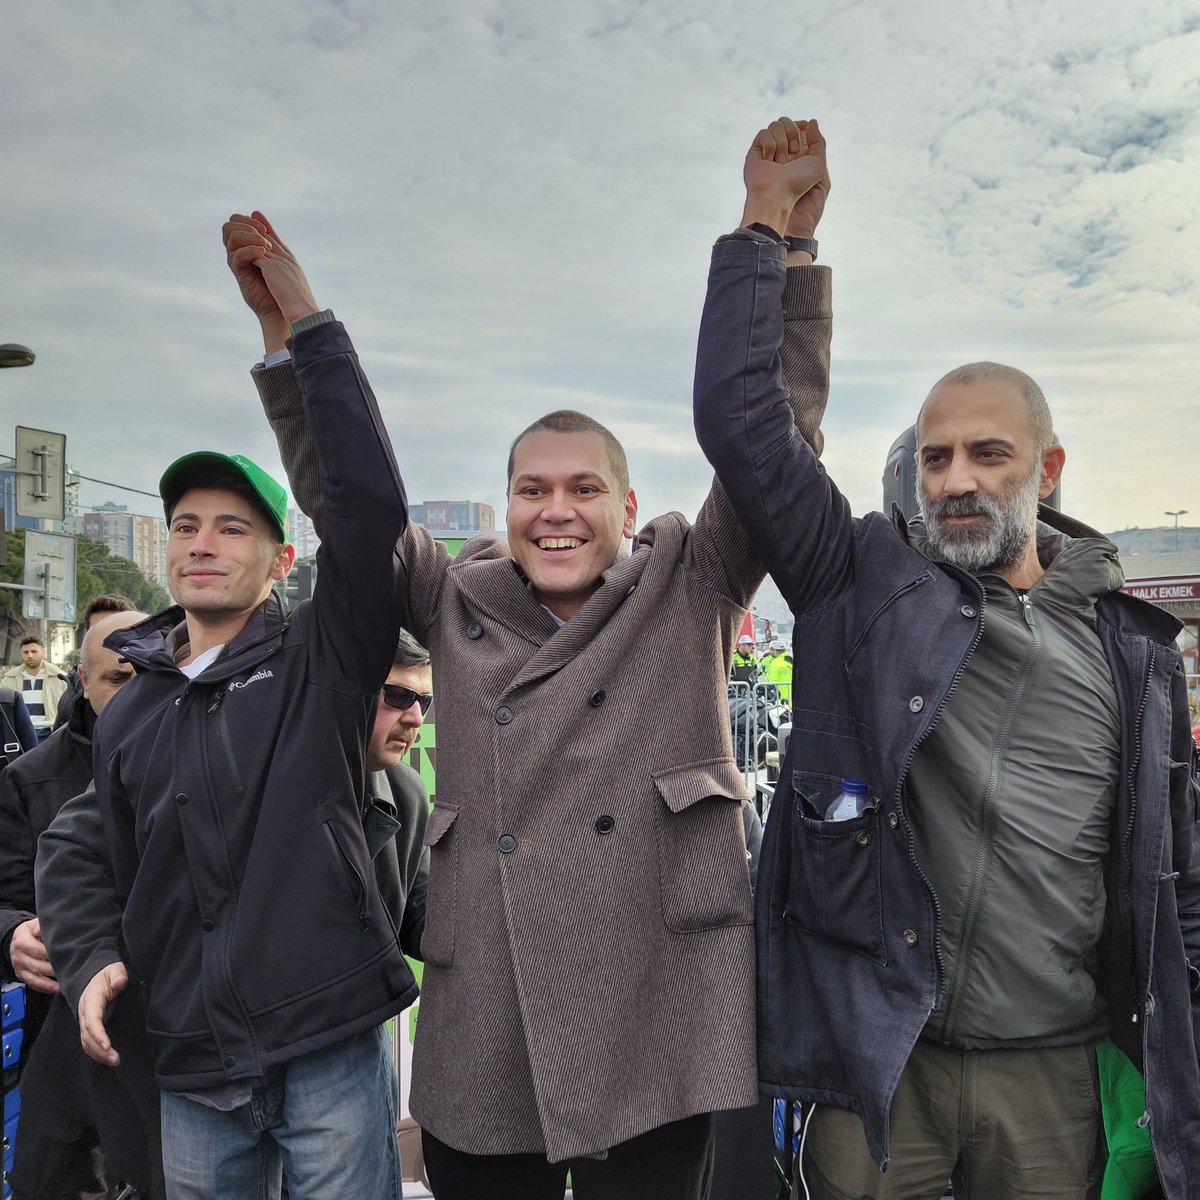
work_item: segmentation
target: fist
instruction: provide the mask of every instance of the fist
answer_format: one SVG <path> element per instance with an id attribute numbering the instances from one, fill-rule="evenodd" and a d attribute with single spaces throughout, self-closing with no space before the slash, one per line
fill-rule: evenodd
<path id="1" fill-rule="evenodd" d="M 14 929 L 10 943 L 10 958 L 17 978 L 34 991 L 56 995 L 60 990 L 40 932 L 40 922 L 36 917 L 19 925 Z"/>

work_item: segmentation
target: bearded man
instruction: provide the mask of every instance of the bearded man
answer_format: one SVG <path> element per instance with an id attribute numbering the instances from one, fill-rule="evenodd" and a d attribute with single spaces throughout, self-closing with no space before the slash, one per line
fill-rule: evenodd
<path id="1" fill-rule="evenodd" d="M 1065 460 L 1042 391 L 1024 371 L 983 361 L 947 373 L 925 399 L 916 428 L 921 519 L 908 524 L 874 513 L 857 520 L 806 444 L 794 435 L 779 368 L 786 212 L 824 177 L 823 144 L 812 126 L 781 120 L 759 134 L 745 162 L 746 205 L 740 228 L 716 243 L 700 340 L 695 396 L 698 439 L 796 618 L 795 723 L 763 843 L 757 896 L 759 1076 L 763 1091 L 810 1103 L 796 1190 L 813 1197 L 935 1198 L 952 1176 L 956 1193 L 979 1197 L 1095 1196 L 1108 1147 L 1140 1155 L 1145 1175 L 1129 1194 L 1145 1195 L 1158 1182 L 1170 1200 L 1200 1195 L 1200 855 L 1197 849 L 1197 789 L 1177 620 L 1126 594 L 1114 545 L 1090 529 L 1038 505 L 1057 485 Z M 857 816 L 834 804 L 846 777 L 866 785 Z M 1125 1087 L 1128 1117 L 1100 1107 Z M 812 268 L 827 308 L 829 271 Z"/>

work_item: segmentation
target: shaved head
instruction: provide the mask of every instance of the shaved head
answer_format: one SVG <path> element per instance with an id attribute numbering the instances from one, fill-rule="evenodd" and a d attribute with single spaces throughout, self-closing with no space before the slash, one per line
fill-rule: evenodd
<path id="1" fill-rule="evenodd" d="M 107 614 L 93 622 L 83 638 L 80 649 L 79 663 L 85 673 L 91 674 L 97 652 L 103 648 L 103 642 L 108 635 L 120 629 L 124 629 L 147 619 L 148 614 L 137 611 L 124 611 Z"/>
<path id="2" fill-rule="evenodd" d="M 1007 384 L 1022 396 L 1027 407 L 1033 432 L 1036 452 L 1040 453 L 1052 445 L 1058 444 L 1049 408 L 1042 390 L 1033 378 L 1016 368 L 988 360 L 962 365 L 947 373 L 932 388 L 923 405 L 917 423 L 917 437 L 920 442 L 925 408 L 933 396 L 942 388 L 949 385 L 968 385 L 980 382 Z"/>

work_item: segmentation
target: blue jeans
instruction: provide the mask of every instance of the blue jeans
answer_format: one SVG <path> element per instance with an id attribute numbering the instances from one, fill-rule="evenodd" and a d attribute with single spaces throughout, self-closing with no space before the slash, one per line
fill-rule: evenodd
<path id="1" fill-rule="evenodd" d="M 396 1200 L 401 1194 L 400 1162 L 396 1138 L 398 1087 L 391 1046 L 383 1025 L 342 1042 L 296 1059 L 271 1073 L 264 1085 L 255 1089 L 248 1104 L 223 1112 L 177 1094 L 162 1092 L 161 1101 L 163 1158 L 168 1200 L 279 1200 L 282 1174 L 286 1172 L 291 1200 L 314 1200 L 342 1196 L 363 1200 Z"/>

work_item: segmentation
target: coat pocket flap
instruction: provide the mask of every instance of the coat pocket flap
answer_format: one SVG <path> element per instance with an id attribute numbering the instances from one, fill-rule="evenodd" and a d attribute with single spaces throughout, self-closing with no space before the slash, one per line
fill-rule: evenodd
<path id="1" fill-rule="evenodd" d="M 679 813 L 701 800 L 708 798 L 723 798 L 740 803 L 749 796 L 741 774 L 732 759 L 721 758 L 706 761 L 655 773 L 652 777 L 664 801 L 673 812 Z"/>
<path id="2" fill-rule="evenodd" d="M 429 815 L 425 833 L 424 846 L 433 846 L 439 843 L 452 826 L 458 815 L 459 808 L 441 804 L 435 804 Z"/>

